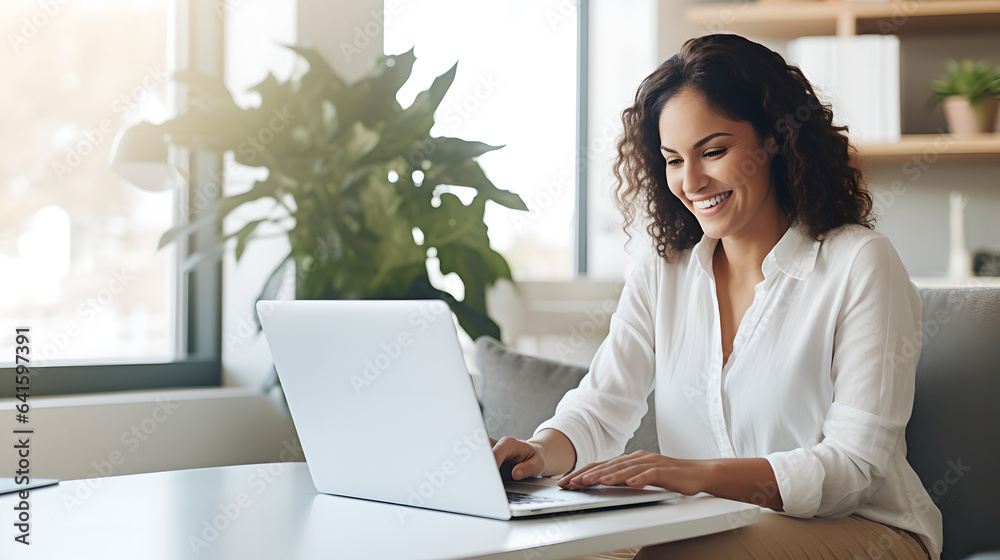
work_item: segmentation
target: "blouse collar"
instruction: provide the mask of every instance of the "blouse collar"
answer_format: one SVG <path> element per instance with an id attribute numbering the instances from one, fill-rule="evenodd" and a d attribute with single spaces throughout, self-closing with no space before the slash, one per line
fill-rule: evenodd
<path id="1" fill-rule="evenodd" d="M 813 270 L 821 242 L 810 237 L 806 228 L 801 223 L 797 222 L 790 227 L 767 255 L 762 266 L 762 270 L 767 277 L 771 262 L 784 273 L 799 280 L 804 280 Z M 715 249 L 719 240 L 703 234 L 702 238 L 693 249 L 694 255 L 702 269 L 709 277 L 714 278 L 714 273 L 712 269 L 712 261 Z"/>

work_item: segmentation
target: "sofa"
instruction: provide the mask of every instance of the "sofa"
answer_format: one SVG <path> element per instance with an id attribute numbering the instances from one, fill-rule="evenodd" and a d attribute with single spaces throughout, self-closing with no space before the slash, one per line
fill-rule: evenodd
<path id="1" fill-rule="evenodd" d="M 1000 289 L 993 288 L 920 289 L 923 306 L 923 343 L 917 367 L 914 406 L 906 431 L 907 458 L 944 516 L 944 560 L 1000 558 L 1000 546 L 1000 357 Z M 530 437 L 536 426 L 552 415 L 561 395 L 578 384 L 588 368 L 524 354 L 508 348 L 489 336 L 476 340 L 476 364 L 482 377 L 481 401 L 491 437 L 497 438 L 508 435 L 524 439 Z M 625 449 L 626 453 L 641 449 L 658 452 L 652 394 L 648 397 L 649 410 Z"/>

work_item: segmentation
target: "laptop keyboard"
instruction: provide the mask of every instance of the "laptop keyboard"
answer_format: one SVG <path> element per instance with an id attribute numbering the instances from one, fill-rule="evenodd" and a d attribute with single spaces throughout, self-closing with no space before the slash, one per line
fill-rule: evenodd
<path id="1" fill-rule="evenodd" d="M 507 499 L 510 504 L 541 504 L 565 502 L 567 500 L 545 497 L 540 497 L 535 495 L 523 493 L 507 491 Z"/>

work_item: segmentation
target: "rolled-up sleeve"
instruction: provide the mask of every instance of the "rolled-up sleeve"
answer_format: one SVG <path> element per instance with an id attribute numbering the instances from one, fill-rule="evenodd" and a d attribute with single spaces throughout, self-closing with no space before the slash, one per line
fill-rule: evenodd
<path id="1" fill-rule="evenodd" d="M 912 409 L 916 365 L 921 345 L 921 300 L 897 254 L 886 238 L 868 240 L 859 250 L 847 282 L 842 306 L 837 318 L 832 363 L 833 400 L 823 423 L 822 440 L 815 446 L 773 453 L 765 456 L 774 471 L 785 513 L 800 517 L 848 515 L 884 484 L 891 457 L 900 443 Z"/>
<path id="2" fill-rule="evenodd" d="M 609 333 L 596 352 L 588 372 L 577 387 L 567 392 L 558 404 L 553 417 L 539 425 L 534 434 L 546 428 L 557 429 L 567 436 L 575 448 L 577 460 L 574 469 L 589 463 L 608 459 L 621 454 L 647 411 L 646 400 L 652 390 L 654 377 L 654 309 L 656 302 L 657 255 L 649 251 L 637 264 L 625 284 L 615 312 L 611 318 Z"/>

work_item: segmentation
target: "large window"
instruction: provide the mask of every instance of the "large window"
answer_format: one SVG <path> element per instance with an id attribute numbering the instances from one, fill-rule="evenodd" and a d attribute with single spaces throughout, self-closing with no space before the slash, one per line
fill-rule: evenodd
<path id="1" fill-rule="evenodd" d="M 214 3 L 179 0 L 91 0 L 84 2 L 34 2 L 4 3 L 0 20 L 7 42 L 0 50 L 0 63 L 13 77 L 0 94 L 0 110 L 5 126 L 0 142 L 0 271 L 0 350 L 0 375 L 12 372 L 14 327 L 31 328 L 32 396 L 220 384 L 219 328 L 221 281 L 218 266 L 203 266 L 191 273 L 179 273 L 178 262 L 205 240 L 201 238 L 157 250 L 159 238 L 180 215 L 198 215 L 192 208 L 181 209 L 219 163 L 215 155 L 178 152 L 172 160 L 189 179 L 182 188 L 150 193 L 130 184 L 113 171 L 108 161 L 117 134 L 139 121 L 161 122 L 175 113 L 180 96 L 170 77 L 179 67 L 218 74 L 221 67 L 223 14 Z M 13 385 L 0 386 L 0 397 L 13 395 Z M 129 143 L 134 148 L 157 143 Z"/>
<path id="2" fill-rule="evenodd" d="M 222 69 L 223 31 L 227 48 L 225 81 L 243 105 L 257 102 L 245 89 L 271 71 L 286 77 L 294 57 L 276 43 L 296 43 L 296 0 L 203 2 L 176 0 L 89 0 L 85 2 L 4 3 L 0 17 L 7 44 L 0 48 L 0 62 L 13 78 L 0 93 L 0 110 L 5 126 L 0 149 L 0 338 L 18 326 L 32 327 L 35 364 L 47 366 L 44 394 L 219 383 L 221 351 L 256 361 L 263 353 L 257 338 L 245 335 L 251 300 L 269 268 L 262 259 L 255 268 L 226 262 L 226 276 L 241 276 L 224 291 L 229 310 L 221 323 L 221 267 L 180 274 L 177 265 L 189 248 L 177 244 L 157 251 L 157 240 L 181 213 L 189 189 L 197 189 L 213 171 L 226 170 L 226 191 L 245 189 L 256 171 L 232 168 L 226 161 L 199 159 L 187 169 L 193 184 L 171 192 L 150 193 L 130 185 L 111 170 L 107 160 L 117 131 L 139 120 L 160 121 L 170 117 L 175 94 L 168 80 L 176 64 L 210 72 Z M 440 107 L 433 133 L 507 145 L 480 158 L 485 171 L 499 187 L 519 193 L 531 211 L 519 212 L 488 204 L 486 218 L 493 246 L 507 257 L 517 280 L 565 280 L 582 273 L 599 278 L 620 278 L 631 259 L 622 249 L 609 192 L 608 169 L 620 113 L 640 79 L 655 65 L 655 0 L 511 0 L 494 4 L 452 0 L 402 0 L 399 9 L 387 10 L 383 43 L 387 54 L 417 48 L 414 76 L 398 97 L 404 105 L 458 60 L 457 79 Z M 266 240 L 249 249 L 261 255 L 276 253 Z M 241 348 L 219 347 L 229 333 Z M 0 355 L 0 369 L 9 368 L 12 356 Z M 254 352 L 246 352 L 246 342 L 254 340 Z"/>
<path id="3" fill-rule="evenodd" d="M 0 50 L 0 65 L 11 79 L 0 90 L 0 119 L 4 124 L 0 150 L 0 336 L 8 337 L 17 325 L 30 327 L 35 335 L 32 348 L 36 365 L 43 359 L 46 365 L 171 360 L 175 353 L 174 319 L 177 315 L 171 251 L 156 251 L 158 237 L 172 224 L 172 195 L 144 192 L 125 182 L 109 168 L 108 157 L 116 132 L 137 118 L 160 119 L 167 117 L 167 23 L 171 2 L 167 0 L 105 0 L 84 2 L 5 2 L 0 13 L 0 26 L 7 40 Z M 0 362 L 10 363 L 13 354 L 0 356 Z"/>
<path id="4" fill-rule="evenodd" d="M 641 230 L 627 253 L 619 212 L 613 200 L 610 167 L 621 128 L 620 113 L 631 101 L 638 83 L 656 66 L 657 17 L 656 0 L 515 0 L 487 3 L 452 0 L 393 0 L 386 2 L 385 53 L 400 53 L 414 46 L 417 59 L 412 80 L 399 96 L 405 105 L 437 75 L 459 61 L 455 82 L 438 111 L 433 134 L 455 136 L 507 146 L 479 158 L 484 170 L 497 186 L 517 192 L 531 210 L 526 214 L 488 205 L 486 219 L 493 247 L 506 257 L 516 280 L 565 280 L 581 274 L 594 279 L 621 279 L 648 241 Z"/>
<path id="5" fill-rule="evenodd" d="M 454 136 L 506 147 L 479 158 L 485 172 L 498 187 L 518 193 L 529 207 L 527 214 L 488 204 L 486 214 L 492 246 L 506 257 L 517 280 L 565 280 L 574 276 L 574 207 L 577 172 L 576 148 L 577 52 L 577 4 L 566 0 L 509 0 L 502 2 L 471 2 L 459 0 L 408 0 L 391 4 L 399 10 L 386 9 L 385 53 L 401 53 L 415 46 L 416 63 L 411 79 L 400 93 L 399 100 L 405 106 L 437 76 L 459 61 L 455 81 L 437 112 L 433 135 Z"/>
<path id="6" fill-rule="evenodd" d="M 626 251 L 625 244 L 627 239 L 621 229 L 621 214 L 611 195 L 615 184 L 610 170 L 616 151 L 615 143 L 622 130 L 621 111 L 632 103 L 638 84 L 662 62 L 657 59 L 658 21 L 656 0 L 588 0 L 587 81 L 587 132 L 585 141 L 588 166 L 585 192 L 587 197 L 587 219 L 580 225 L 586 230 L 587 276 L 592 279 L 619 280 L 629 272 L 641 251 L 649 247 L 650 242 L 641 223 L 633 234 L 633 240 Z"/>

